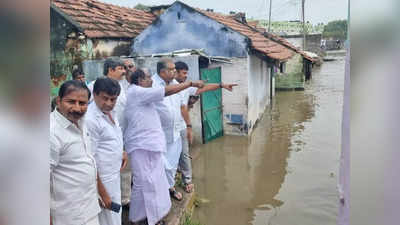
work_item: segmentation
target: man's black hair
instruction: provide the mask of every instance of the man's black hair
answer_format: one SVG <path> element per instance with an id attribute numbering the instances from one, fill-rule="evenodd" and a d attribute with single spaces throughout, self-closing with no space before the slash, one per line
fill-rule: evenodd
<path id="1" fill-rule="evenodd" d="M 101 91 L 111 96 L 115 96 L 116 94 L 118 97 L 121 91 L 121 88 L 118 82 L 118 81 L 115 80 L 107 77 L 99 77 L 101 78 L 97 78 L 94 84 L 93 89 L 93 93 L 97 95 L 99 95 Z"/>
<path id="2" fill-rule="evenodd" d="M 146 75 L 143 70 L 139 69 L 138 69 L 134 72 L 133 72 L 130 78 L 131 80 L 131 84 L 139 85 L 139 79 L 145 79 L 145 75 Z"/>
<path id="3" fill-rule="evenodd" d="M 107 76 L 109 69 L 110 68 L 114 70 L 117 66 L 121 66 L 125 68 L 125 66 L 121 60 L 117 59 L 116 59 L 109 58 L 105 60 L 103 69 L 103 73 L 106 77 Z"/>
<path id="4" fill-rule="evenodd" d="M 76 80 L 68 80 L 61 85 L 58 95 L 60 98 L 61 99 L 69 94 L 74 91 L 81 90 L 86 90 L 88 93 L 88 100 L 90 99 L 91 95 L 90 91 L 84 82 L 83 82 Z"/>
<path id="5" fill-rule="evenodd" d="M 72 75 L 72 79 L 75 80 L 78 75 L 83 74 L 83 71 L 79 69 L 75 69 L 74 71 L 73 69 Z"/>
<path id="6" fill-rule="evenodd" d="M 188 71 L 189 70 L 188 66 L 185 62 L 179 61 L 177 62 L 175 62 L 175 68 L 177 71 L 184 70 Z"/>
<path id="7" fill-rule="evenodd" d="M 157 63 L 157 74 L 161 75 L 160 74 L 161 70 L 163 69 L 167 69 L 167 64 L 169 63 L 173 63 L 172 59 L 168 58 L 164 58 L 162 59 L 158 62 Z"/>

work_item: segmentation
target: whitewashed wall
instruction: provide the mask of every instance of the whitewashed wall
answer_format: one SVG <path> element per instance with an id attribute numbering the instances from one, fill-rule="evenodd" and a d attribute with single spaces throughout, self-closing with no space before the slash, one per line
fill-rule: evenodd
<path id="1" fill-rule="evenodd" d="M 221 78 L 223 83 L 235 83 L 239 86 L 234 87 L 232 92 L 223 89 L 222 93 L 223 109 L 223 116 L 224 132 L 225 134 L 242 135 L 247 135 L 246 125 L 244 124 L 240 125 L 236 124 L 232 124 L 229 118 L 231 114 L 240 115 L 243 117 L 243 120 L 246 124 L 247 118 L 247 103 L 248 81 L 247 77 L 248 75 L 248 69 L 247 58 L 232 58 L 231 64 L 225 63 L 214 63 L 209 66 L 209 68 L 221 67 Z"/>
<path id="2" fill-rule="evenodd" d="M 249 134 L 251 133 L 256 123 L 260 119 L 264 112 L 266 108 L 270 103 L 270 70 L 267 66 L 267 63 L 254 55 L 250 55 L 248 58 L 249 71 L 248 82 L 248 116 L 247 121 L 249 128 Z"/>
<path id="3" fill-rule="evenodd" d="M 301 37 L 285 37 L 286 40 L 296 47 L 300 48 L 301 50 L 303 47 L 303 38 Z"/>

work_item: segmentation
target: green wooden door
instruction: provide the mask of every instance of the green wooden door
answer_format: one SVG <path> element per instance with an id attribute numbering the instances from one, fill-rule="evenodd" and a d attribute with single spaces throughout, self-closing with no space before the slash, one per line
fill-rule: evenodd
<path id="1" fill-rule="evenodd" d="M 206 143 L 214 139 L 223 135 L 222 106 L 222 93 L 221 89 L 217 89 L 217 90 L 206 92 L 201 95 L 202 126 L 203 136 L 203 142 Z M 207 83 L 221 83 L 221 69 L 219 66 L 218 68 L 206 69 L 201 69 L 201 79 L 207 81 Z"/>

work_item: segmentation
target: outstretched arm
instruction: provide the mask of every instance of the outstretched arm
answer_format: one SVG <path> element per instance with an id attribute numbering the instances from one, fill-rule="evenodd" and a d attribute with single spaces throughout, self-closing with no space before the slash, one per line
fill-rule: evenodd
<path id="1" fill-rule="evenodd" d="M 200 88 L 196 91 L 196 95 L 198 95 L 205 92 L 215 90 L 219 88 L 223 88 L 227 90 L 232 91 L 234 86 L 238 86 L 238 84 L 222 84 L 224 83 L 219 84 L 215 83 L 210 83 L 212 84 L 207 84 L 202 88 Z"/>
<path id="2" fill-rule="evenodd" d="M 165 88 L 165 96 L 168 96 L 179 92 L 187 88 L 192 87 L 203 88 L 204 86 L 204 82 L 202 81 L 188 81 L 180 84 L 168 85 Z"/>

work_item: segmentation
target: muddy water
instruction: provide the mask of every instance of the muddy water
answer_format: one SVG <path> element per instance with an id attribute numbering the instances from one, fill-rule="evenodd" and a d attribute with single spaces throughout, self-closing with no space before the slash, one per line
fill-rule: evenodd
<path id="1" fill-rule="evenodd" d="M 250 138 L 244 137 L 226 136 L 213 141 L 201 147 L 202 154 L 193 163 L 194 182 L 196 186 L 196 191 L 199 197 L 207 200 L 200 207 L 196 208 L 194 218 L 206 225 L 332 225 L 336 224 L 338 205 L 337 185 L 340 148 L 341 115 L 344 77 L 344 60 L 326 62 L 319 68 L 313 68 L 313 79 L 307 84 L 305 91 L 287 92 L 277 92 L 272 106 L 267 110 Z"/>

